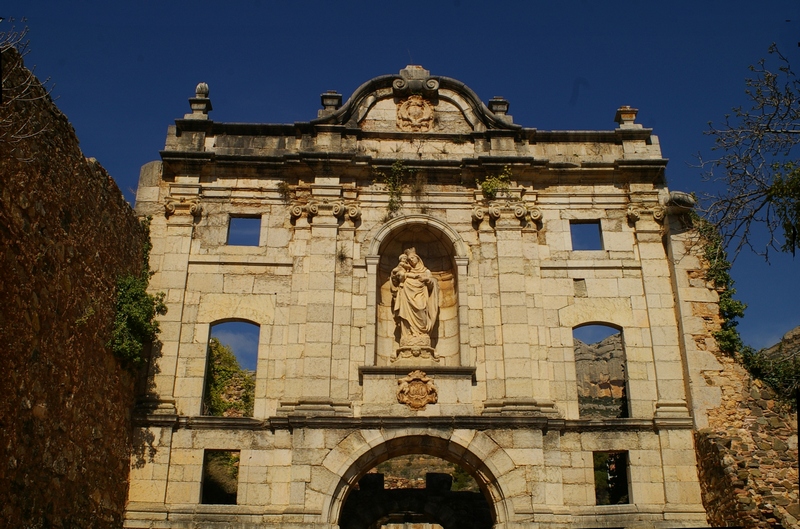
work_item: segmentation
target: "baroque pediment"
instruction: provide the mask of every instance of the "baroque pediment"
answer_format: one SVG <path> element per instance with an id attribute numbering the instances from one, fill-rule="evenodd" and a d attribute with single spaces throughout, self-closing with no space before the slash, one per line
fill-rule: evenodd
<path id="1" fill-rule="evenodd" d="M 397 74 L 377 77 L 361 85 L 343 105 L 337 108 L 336 104 L 326 105 L 313 124 L 341 125 L 374 132 L 464 134 L 495 129 L 506 130 L 517 130 L 521 127 L 512 123 L 511 116 L 507 115 L 508 103 L 501 99 L 493 99 L 490 103 L 491 109 L 484 104 L 475 93 L 463 83 L 449 77 L 431 76 L 429 71 L 419 66 L 409 65 Z"/>

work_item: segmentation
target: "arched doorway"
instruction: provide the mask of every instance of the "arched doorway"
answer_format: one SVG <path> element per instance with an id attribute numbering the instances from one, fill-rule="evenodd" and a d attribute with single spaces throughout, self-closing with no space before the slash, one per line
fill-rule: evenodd
<path id="1" fill-rule="evenodd" d="M 379 529 L 389 527 L 402 527 L 406 524 L 428 524 L 420 527 L 450 529 L 462 528 L 489 529 L 506 516 L 498 512 L 504 502 L 494 474 L 482 458 L 447 438 L 424 435 L 413 435 L 394 438 L 369 450 L 353 461 L 344 473 L 337 496 L 341 499 L 339 512 L 333 514 L 340 529 Z M 374 473 L 374 469 L 386 461 L 413 454 L 433 456 L 462 468 L 476 481 L 479 490 L 452 490 L 452 476 L 442 472 L 429 472 L 424 479 L 424 488 L 386 488 L 383 473 Z"/>

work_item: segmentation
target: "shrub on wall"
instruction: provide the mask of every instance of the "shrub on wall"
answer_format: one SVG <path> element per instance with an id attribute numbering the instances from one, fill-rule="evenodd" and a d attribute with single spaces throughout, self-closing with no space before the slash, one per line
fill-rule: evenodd
<path id="1" fill-rule="evenodd" d="M 132 370 L 144 363 L 144 349 L 154 341 L 159 331 L 159 323 L 155 319 L 156 315 L 166 314 L 167 310 L 164 300 L 165 294 L 161 292 L 154 295 L 146 292 L 152 273 L 149 266 L 149 254 L 152 246 L 149 237 L 150 218 L 141 221 L 146 234 L 146 242 L 143 248 L 143 261 L 141 273 L 137 275 L 127 274 L 118 279 L 115 306 L 115 316 L 111 339 L 108 345 L 124 365 Z"/>

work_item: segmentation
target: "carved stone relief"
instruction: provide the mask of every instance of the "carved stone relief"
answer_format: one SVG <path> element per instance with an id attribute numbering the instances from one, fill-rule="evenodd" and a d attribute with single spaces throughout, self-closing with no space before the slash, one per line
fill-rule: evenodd
<path id="1" fill-rule="evenodd" d="M 405 377 L 398 380 L 398 384 L 397 399 L 399 403 L 407 405 L 414 411 L 424 410 L 428 404 L 436 404 L 438 401 L 438 392 L 433 380 L 420 370 L 415 370 Z"/>
<path id="2" fill-rule="evenodd" d="M 434 109 L 432 104 L 419 95 L 411 95 L 405 100 L 400 102 L 397 107 L 397 126 L 400 130 L 408 132 L 428 132 L 433 128 L 434 120 Z"/>

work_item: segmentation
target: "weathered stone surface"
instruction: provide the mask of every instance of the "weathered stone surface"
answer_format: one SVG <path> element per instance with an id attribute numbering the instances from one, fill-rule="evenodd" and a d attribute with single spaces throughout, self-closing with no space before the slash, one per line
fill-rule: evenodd
<path id="1" fill-rule="evenodd" d="M 134 380 L 106 348 L 113 322 L 115 281 L 124 273 L 140 273 L 144 232 L 116 185 L 96 160 L 83 158 L 73 129 L 11 47 L 4 47 L 2 58 L 4 104 L 0 106 L 0 215 L 0 255 L 3 270 L 0 274 L 0 336 L 3 373 L 0 382 L 0 519 L 5 527 L 120 527 L 126 499 L 131 440 L 130 414 L 134 398 Z M 147 446 L 140 444 L 133 461 L 142 456 Z M 21 86 L 31 89 L 25 97 L 19 97 Z"/>
<path id="2" fill-rule="evenodd" d="M 634 109 L 620 109 L 621 128 L 607 131 L 542 131 L 513 124 L 506 101 L 496 98 L 488 107 L 463 83 L 411 66 L 398 75 L 378 77 L 362 85 L 342 107 L 332 95 L 316 120 L 288 125 L 215 124 L 210 115 L 177 121 L 170 129 L 160 165 L 147 165 L 139 185 L 137 212 L 153 212 L 154 289 L 167 289 L 174 310 L 165 319 L 161 357 L 153 369 L 150 397 L 165 411 L 143 416 L 141 429 L 172 428 L 152 459 L 133 471 L 126 522 L 129 527 L 201 526 L 366 527 L 396 513 L 386 505 L 401 502 L 411 518 L 423 509 L 445 521 L 442 501 L 460 504 L 450 491 L 402 491 L 391 500 L 379 484 L 358 480 L 388 458 L 422 453 L 461 465 L 479 483 L 496 527 L 698 527 L 706 522 L 691 429 L 704 422 L 717 394 L 699 373 L 714 369 L 712 328 L 705 323 L 718 321 L 717 295 L 699 278 L 700 261 L 683 246 L 686 224 L 674 207 L 666 210 L 665 164 L 656 137 L 636 122 Z M 210 324 L 240 318 L 261 326 L 254 418 L 198 417 L 203 390 L 202 361 Z M 238 505 L 198 505 L 204 450 L 240 450 Z M 628 505 L 596 505 L 594 452 L 627 452 L 629 484 Z M 396 306 L 401 273 L 422 275 L 426 289 L 413 293 L 419 322 L 398 321 Z M 261 217 L 259 246 L 238 247 L 225 244 L 230 216 Z M 573 251 L 572 226 L 589 221 L 601 229 L 603 250 Z M 622 330 L 620 335 L 593 346 L 575 343 L 573 329 L 596 322 Z M 400 258 L 412 248 L 424 259 L 425 272 L 403 268 Z M 587 414 L 584 399 L 597 399 L 614 413 Z M 735 466 L 750 478 L 778 456 L 766 454 L 756 468 Z M 489 526 L 474 517 L 457 521 L 463 527 Z"/>

